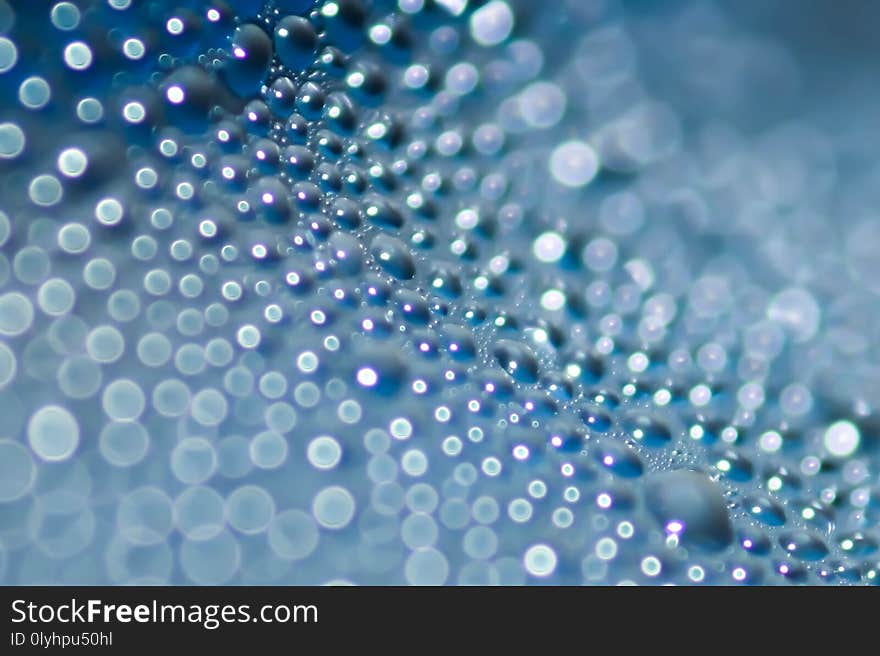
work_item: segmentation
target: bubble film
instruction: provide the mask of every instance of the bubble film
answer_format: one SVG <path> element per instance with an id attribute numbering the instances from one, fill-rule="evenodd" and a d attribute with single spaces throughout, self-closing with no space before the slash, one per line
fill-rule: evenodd
<path id="1" fill-rule="evenodd" d="M 10 584 L 604 584 L 867 584 L 879 582 L 880 222 L 877 212 L 876 87 L 864 73 L 867 47 L 847 4 L 803 7 L 791 2 L 641 2 L 618 0 L 275 0 L 0 2 L 0 581 Z"/>

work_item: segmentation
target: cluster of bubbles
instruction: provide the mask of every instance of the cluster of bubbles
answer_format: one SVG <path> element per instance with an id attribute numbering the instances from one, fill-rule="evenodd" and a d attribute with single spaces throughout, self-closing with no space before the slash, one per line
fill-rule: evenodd
<path id="1" fill-rule="evenodd" d="M 15 583 L 375 584 L 878 583 L 878 508 L 877 337 L 854 310 L 877 300 L 879 222 L 865 217 L 840 245 L 815 237 L 834 231 L 814 217 L 835 189 L 834 143 L 808 124 L 782 125 L 755 142 L 728 126 L 687 122 L 683 110 L 648 93 L 622 7 L 609 0 L 569 0 L 550 11 L 527 0 L 231 0 L 156 2 L 102 0 L 21 6 L 0 0 L 0 373 L 0 580 Z M 829 378 L 841 362 L 853 362 L 846 381 Z M 852 295 L 836 297 L 839 279 L 851 281 Z"/>

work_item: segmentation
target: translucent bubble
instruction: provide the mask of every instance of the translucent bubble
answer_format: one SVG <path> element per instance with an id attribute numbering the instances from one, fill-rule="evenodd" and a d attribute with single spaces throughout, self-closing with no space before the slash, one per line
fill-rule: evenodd
<path id="1" fill-rule="evenodd" d="M 140 299 L 133 291 L 124 289 L 113 292 L 107 302 L 107 310 L 110 316 L 115 320 L 119 322 L 129 322 L 134 320 L 140 313 Z"/>
<path id="2" fill-rule="evenodd" d="M 583 260 L 587 267 L 596 272 L 603 272 L 611 270 L 617 262 L 618 252 L 616 244 L 610 240 L 605 238 L 598 238 L 588 243 L 583 252 Z"/>
<path id="3" fill-rule="evenodd" d="M 215 426 L 221 423 L 225 419 L 228 409 L 228 405 L 225 396 L 219 391 L 213 388 L 207 388 L 198 392 L 192 399 L 191 412 L 194 419 L 200 424 L 207 426 Z"/>
<path id="4" fill-rule="evenodd" d="M 118 379 L 107 385 L 102 396 L 102 406 L 106 414 L 113 420 L 122 421 L 137 419 L 143 412 L 145 405 L 145 399 L 143 391 L 137 383 L 129 379 Z"/>
<path id="5" fill-rule="evenodd" d="M 170 359 L 172 351 L 172 346 L 168 338 L 160 333 L 152 332 L 143 336 L 139 341 L 137 347 L 137 354 L 139 359 L 144 365 L 152 367 L 158 367 L 163 365 Z"/>
<path id="6" fill-rule="evenodd" d="M 159 488 L 147 486 L 135 489 L 122 498 L 117 509 L 117 526 L 121 535 L 134 544 L 143 545 L 157 544 L 165 541 L 173 526 L 173 509 L 171 499 Z"/>
<path id="7" fill-rule="evenodd" d="M 796 342 L 806 342 L 813 338 L 818 330 L 821 317 L 821 310 L 812 295 L 807 291 L 801 288 L 789 288 L 779 293 L 772 299 L 767 308 L 767 316 L 770 320 L 778 322 L 791 332 Z"/>
<path id="8" fill-rule="evenodd" d="M 508 506 L 508 516 L 514 521 L 518 523 L 523 523 L 527 522 L 531 519 L 533 512 L 533 506 L 527 499 L 521 498 L 517 498 L 510 502 Z"/>
<path id="9" fill-rule="evenodd" d="M 9 122 L 4 122 L 0 124 L 0 159 L 13 159 L 19 156 L 23 152 L 26 142 L 25 133 L 17 124 Z"/>
<path id="10" fill-rule="evenodd" d="M 13 351 L 4 343 L 0 341 L 0 389 L 4 388 L 12 381 L 15 376 L 17 368 L 17 361 Z"/>
<path id="11" fill-rule="evenodd" d="M 64 31 L 70 31 L 76 29 L 80 22 L 81 15 L 79 10 L 76 5 L 70 2 L 59 2 L 53 6 L 50 16 L 53 25 L 58 29 Z"/>
<path id="12" fill-rule="evenodd" d="M 486 47 L 493 46 L 501 43 L 508 38 L 514 27 L 514 15 L 509 5 L 501 0 L 492 0 L 472 13 L 470 18 L 469 25 L 471 35 L 475 42 Z"/>
<path id="13" fill-rule="evenodd" d="M 523 564 L 527 572 L 533 576 L 542 577 L 546 577 L 552 575 L 556 568 L 557 564 L 557 556 L 554 550 L 549 546 L 545 544 L 538 544 L 530 547 L 525 553 L 523 560 Z"/>
<path id="14" fill-rule="evenodd" d="M 71 399 L 82 399 L 89 398 L 97 393 L 100 388 L 102 380 L 101 367 L 88 357 L 80 355 L 75 355 L 65 360 L 58 372 L 58 384 L 63 393 Z"/>
<path id="15" fill-rule="evenodd" d="M 533 83 L 524 89 L 519 96 L 520 112 L 528 123 L 535 128 L 548 128 L 559 122 L 565 112 L 566 104 L 566 95 L 555 83 L 541 81 Z"/>
<path id="16" fill-rule="evenodd" d="M 40 288 L 37 295 L 38 303 L 43 311 L 50 316 L 59 316 L 68 312 L 73 306 L 75 299 L 75 294 L 73 289 L 66 280 L 59 278 L 54 278 L 43 283 Z"/>
<path id="17" fill-rule="evenodd" d="M 171 453 L 171 469 L 177 479 L 189 485 L 198 485 L 208 480 L 215 472 L 217 468 L 217 454 L 212 444 L 207 439 L 199 437 L 191 437 L 183 440 L 175 446 Z"/>
<path id="18" fill-rule="evenodd" d="M 84 225 L 77 223 L 67 223 L 59 230 L 57 241 L 60 248 L 66 252 L 72 254 L 79 254 L 85 252 L 88 248 L 91 242 L 91 236 L 88 230 Z"/>
<path id="19" fill-rule="evenodd" d="M 87 69 L 91 64 L 93 59 L 93 55 L 91 50 L 87 44 L 81 41 L 75 41 L 65 47 L 63 55 L 65 63 L 73 70 L 80 71 Z"/>
<path id="20" fill-rule="evenodd" d="M 317 548 L 319 540 L 319 534 L 317 525 L 311 516 L 300 510 L 290 509 L 275 515 L 270 524 L 268 532 L 268 543 L 273 552 L 280 557 L 289 560 L 300 560 L 307 557 Z"/>
<path id="21" fill-rule="evenodd" d="M 335 468 L 340 462 L 342 455 L 342 450 L 338 441 L 332 437 L 328 436 L 320 436 L 313 439 L 309 444 L 307 448 L 307 457 L 309 461 L 316 469 L 323 470 L 329 470 Z"/>
<path id="22" fill-rule="evenodd" d="M 37 470 L 34 462 L 29 452 L 21 445 L 9 439 L 0 439 L 0 503 L 7 503 L 20 498 L 29 492 L 36 478 Z"/>
<path id="23" fill-rule="evenodd" d="M 243 477 L 251 471 L 253 467 L 249 452 L 249 441 L 241 436 L 234 435 L 223 438 L 217 445 L 218 463 L 218 471 L 222 476 L 234 479 Z"/>
<path id="24" fill-rule="evenodd" d="M 226 515 L 231 526 L 239 532 L 250 535 L 266 531 L 272 521 L 275 514 L 275 502 L 271 495 L 264 489 L 255 485 L 245 485 L 235 489 L 226 499 Z"/>
<path id="25" fill-rule="evenodd" d="M 139 422 L 110 422 L 104 426 L 99 436 L 99 451 L 106 461 L 117 467 L 129 467 L 141 462 L 145 457 L 149 447 L 149 436 L 145 428 Z"/>
<path id="26" fill-rule="evenodd" d="M 284 463 L 287 458 L 288 452 L 288 446 L 286 441 L 283 436 L 274 431 L 265 431 L 255 436 L 251 442 L 249 451 L 251 459 L 254 465 L 263 469 L 274 469 L 279 467 Z"/>
<path id="27" fill-rule="evenodd" d="M 190 391 L 186 384 L 179 380 L 175 379 L 166 379 L 157 384 L 152 393 L 151 401 L 154 408 L 160 415 L 167 417 L 179 417 L 184 415 L 188 411 L 191 398 Z"/>
<path id="28" fill-rule="evenodd" d="M 102 225 L 111 226 L 118 224 L 122 220 L 124 211 L 122 205 L 119 200 L 111 197 L 100 200 L 95 207 L 95 217 Z"/>
<path id="29" fill-rule="evenodd" d="M 163 269 L 153 269 L 144 276 L 143 285 L 146 292 L 155 296 L 161 296 L 166 294 L 172 289 L 172 279 L 169 273 Z"/>
<path id="30" fill-rule="evenodd" d="M 214 537 L 223 530 L 225 523 L 225 507 L 223 497 L 211 488 L 203 486 L 194 486 L 186 489 L 174 500 L 173 511 L 176 526 L 189 540 L 208 540 Z"/>
<path id="31" fill-rule="evenodd" d="M 15 65 L 18 59 L 18 52 L 15 43 L 6 37 L 0 37 L 0 74 L 5 73 L 12 69 Z"/>
<path id="32" fill-rule="evenodd" d="M 410 449 L 405 452 L 401 458 L 401 465 L 405 473 L 410 476 L 417 477 L 423 475 L 428 469 L 428 459 L 422 450 L 414 449 Z"/>
<path id="33" fill-rule="evenodd" d="M 212 538 L 205 540 L 186 539 L 180 547 L 180 561 L 181 567 L 188 578 L 198 585 L 220 585 L 226 583 L 234 576 L 240 565 L 241 557 L 241 550 L 239 544 L 229 532 L 224 530 Z"/>
<path id="34" fill-rule="evenodd" d="M 305 408 L 310 408 L 316 406 L 320 400 L 321 395 L 320 389 L 314 383 L 308 382 L 298 384 L 294 390 L 294 398 L 299 405 Z"/>
<path id="35" fill-rule="evenodd" d="M 101 102 L 95 98 L 84 98 L 78 102 L 76 109 L 77 117 L 83 122 L 89 124 L 93 124 L 102 120 L 104 111 Z"/>
<path id="36" fill-rule="evenodd" d="M 563 185 L 569 187 L 581 187 L 586 185 L 594 179 L 599 169 L 599 160 L 593 148 L 585 142 L 572 140 L 561 144 L 554 149 L 549 159 L 549 169 L 554 178 Z"/>
<path id="37" fill-rule="evenodd" d="M 499 542 L 498 537 L 493 530 L 485 526 L 478 526 L 470 528 L 465 534 L 462 541 L 462 548 L 468 556 L 475 559 L 485 560 L 494 556 L 497 550 Z"/>
<path id="38" fill-rule="evenodd" d="M 408 548 L 413 549 L 418 549 L 432 546 L 436 543 L 438 535 L 438 528 L 436 523 L 431 516 L 423 513 L 413 513 L 404 520 L 401 525 L 401 539 Z"/>
<path id="39" fill-rule="evenodd" d="M 60 183 L 56 177 L 52 175 L 44 174 L 35 177 L 31 182 L 28 189 L 28 193 L 31 200 L 37 205 L 44 207 L 49 207 L 55 205 L 61 200 L 63 193 L 63 189 Z"/>
<path id="40" fill-rule="evenodd" d="M 94 289 L 108 289 L 116 278 L 116 268 L 110 260 L 102 257 L 98 257 L 89 261 L 83 269 L 83 278 L 88 286 Z"/>
<path id="41" fill-rule="evenodd" d="M 312 504 L 312 513 L 317 521 L 322 527 L 330 529 L 342 529 L 350 523 L 355 513 L 355 499 L 348 490 L 340 486 L 331 486 L 321 490 L 314 498 Z"/>
<path id="42" fill-rule="evenodd" d="M 646 504 L 659 523 L 665 527 L 674 523 L 682 528 L 676 531 L 684 544 L 708 551 L 718 551 L 728 546 L 733 541 L 733 530 L 728 513 L 726 503 L 721 491 L 705 476 L 699 473 L 685 470 L 677 470 L 652 474 L 646 482 L 645 491 Z"/>
<path id="43" fill-rule="evenodd" d="M 41 109 L 47 105 L 51 98 L 51 89 L 47 81 L 43 77 L 34 76 L 25 79 L 21 84 L 18 91 L 18 97 L 20 102 L 26 109 L 37 110 Z"/>
<path id="44" fill-rule="evenodd" d="M 98 326 L 90 332 L 86 340 L 86 348 L 89 354 L 95 362 L 106 363 L 110 363 L 119 359 L 123 354 L 125 347 L 124 337 L 120 331 L 111 325 Z"/>
<path id="45" fill-rule="evenodd" d="M 404 572 L 407 582 L 412 585 L 423 586 L 430 586 L 444 585 L 449 575 L 449 564 L 445 556 L 435 548 L 426 548 L 412 552 L 405 563 Z"/>
<path id="46" fill-rule="evenodd" d="M 287 380 L 280 372 L 268 372 L 260 378 L 258 385 L 260 392 L 269 399 L 277 399 L 283 396 L 287 391 Z"/>
<path id="47" fill-rule="evenodd" d="M 61 461 L 70 458 L 79 443 L 80 433 L 79 426 L 74 416 L 65 408 L 53 405 L 43 407 L 33 414 L 28 424 L 27 431 L 28 441 L 35 454 L 40 458 L 46 461 Z"/>
<path id="48" fill-rule="evenodd" d="M 0 296 L 0 334 L 9 337 L 19 336 L 29 329 L 33 321 L 34 315 L 33 307 L 29 299 L 24 295 L 18 292 L 8 292 Z"/>

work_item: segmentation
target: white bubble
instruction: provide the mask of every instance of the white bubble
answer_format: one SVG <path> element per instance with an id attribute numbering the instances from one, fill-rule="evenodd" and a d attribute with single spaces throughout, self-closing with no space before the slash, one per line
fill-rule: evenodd
<path id="1" fill-rule="evenodd" d="M 323 470 L 329 470 L 334 468 L 340 462 L 342 454 L 342 450 L 338 441 L 330 436 L 320 436 L 313 439 L 309 444 L 307 448 L 307 457 L 309 461 L 316 469 Z"/>
<path id="2" fill-rule="evenodd" d="M 539 261 L 549 263 L 555 262 L 562 258 L 565 252 L 566 246 L 566 242 L 560 234 L 554 231 L 548 231 L 543 233 L 534 241 L 532 249 L 534 255 Z"/>
<path id="3" fill-rule="evenodd" d="M 130 123 L 135 124 L 141 123 L 146 117 L 146 108 L 139 102 L 133 101 L 126 104 L 123 108 L 122 113 L 125 120 Z"/>
<path id="4" fill-rule="evenodd" d="M 497 45 L 508 38 L 512 31 L 514 24 L 514 15 L 509 5 L 501 0 L 492 0 L 472 13 L 469 24 L 471 35 L 475 42 L 485 47 Z"/>
<path id="5" fill-rule="evenodd" d="M 372 368 L 365 367 L 358 370 L 356 375 L 358 383 L 365 387 L 372 387 L 376 385 L 378 381 L 378 375 Z"/>
<path id="6" fill-rule="evenodd" d="M 63 56 L 65 62 L 71 69 L 79 71 L 87 69 L 91 64 L 93 60 L 93 55 L 91 50 L 88 45 L 80 41 L 75 41 L 65 47 Z"/>
<path id="7" fill-rule="evenodd" d="M 88 162 L 87 156 L 81 149 L 75 148 L 69 148 L 62 151 L 59 155 L 57 161 L 57 168 L 61 174 L 71 178 L 76 178 L 82 176 L 87 168 Z"/>
<path id="8" fill-rule="evenodd" d="M 543 308 L 549 311 L 556 311 L 562 309 L 566 302 L 565 296 L 560 290 L 552 289 L 543 293 L 540 300 L 540 303 Z"/>
<path id="9" fill-rule="evenodd" d="M 646 576 L 655 577 L 661 573 L 662 567 L 660 560 L 654 556 L 647 556 L 641 560 L 641 570 Z"/>
<path id="10" fill-rule="evenodd" d="M 97 203 L 95 209 L 95 216 L 98 221 L 104 225 L 110 226 L 118 224 L 123 219 L 123 206 L 116 198 L 104 198 Z"/>
<path id="11" fill-rule="evenodd" d="M 826 429 L 823 440 L 825 447 L 830 454 L 837 457 L 847 457 L 853 454 L 859 446 L 860 440 L 860 433 L 858 428 L 850 422 L 845 420 L 841 420 L 832 424 Z"/>
<path id="12" fill-rule="evenodd" d="M 594 179 L 599 169 L 599 161 L 595 151 L 589 144 L 576 140 L 571 140 L 561 144 L 554 149 L 550 156 L 549 165 L 550 172 L 557 181 L 568 187 L 583 187 Z"/>
<path id="13" fill-rule="evenodd" d="M 555 571 L 557 564 L 557 556 L 554 550 L 549 546 L 545 544 L 537 544 L 529 548 L 525 553 L 523 560 L 524 567 L 531 575 L 539 577 L 545 577 L 549 576 Z"/>
<path id="14" fill-rule="evenodd" d="M 145 53 L 145 47 L 142 40 L 135 38 L 129 38 L 124 41 L 123 46 L 123 53 L 128 59 L 135 60 L 141 59 Z"/>
<path id="15" fill-rule="evenodd" d="M 38 410 L 30 419 L 27 430 L 28 441 L 35 454 L 42 459 L 50 462 L 66 460 L 72 455 L 79 442 L 80 435 L 79 426 L 73 415 L 65 408 L 54 405 L 48 405 Z"/>

